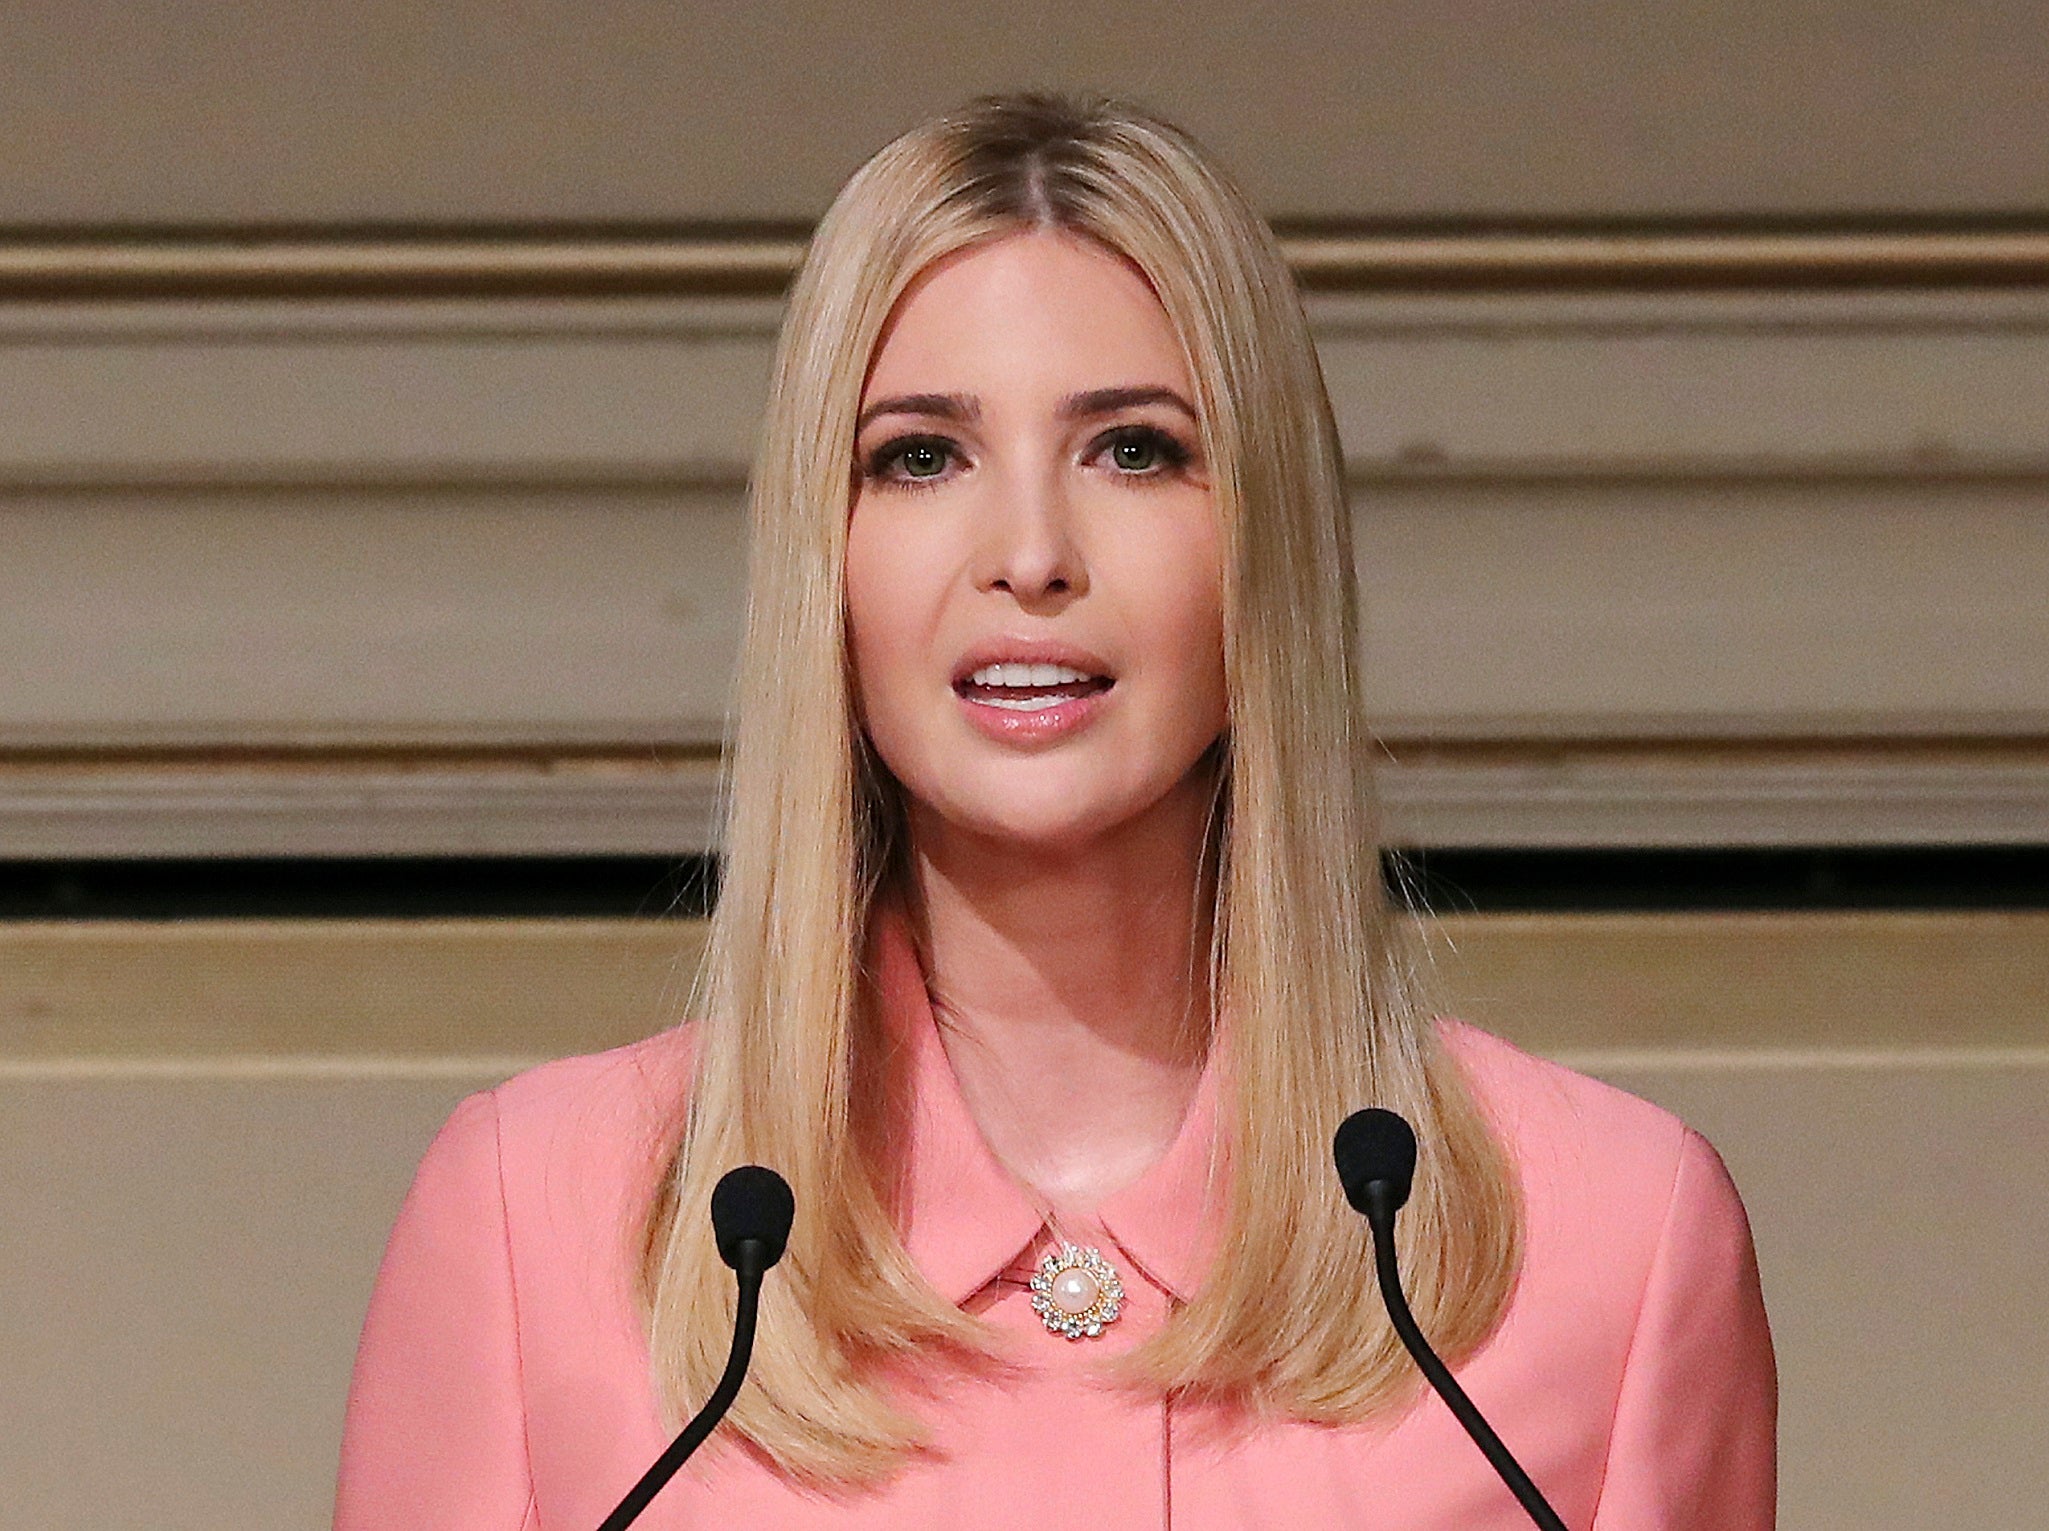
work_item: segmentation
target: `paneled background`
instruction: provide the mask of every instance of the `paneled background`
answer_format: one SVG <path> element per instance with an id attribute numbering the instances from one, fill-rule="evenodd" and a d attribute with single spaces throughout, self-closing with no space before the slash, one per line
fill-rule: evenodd
<path id="1" fill-rule="evenodd" d="M 739 505 L 784 274 L 836 182 L 889 133 L 976 90 L 1036 81 L 1135 92 L 1180 116 L 1238 166 L 1302 271 L 1349 458 L 1392 833 L 1417 848 L 2040 846 L 2049 841 L 2049 27 L 2022 1 L 1633 8 L 1611 3 L 1094 7 L 552 5 L 144 6 L 63 0 L 0 21 L 0 862 L 248 857 L 661 855 L 716 849 L 713 806 L 745 551 Z M 455 1098 L 536 1059 L 640 1036 L 681 1012 L 700 930 L 686 921 L 289 918 L 17 921 L 0 924 L 0 1473 L 7 1525 L 314 1526 L 324 1521 L 350 1352 L 383 1234 L 423 1143 Z M 2044 1206 L 2049 1206 L 2049 917 L 2033 909 L 1455 916 L 1433 938 L 1449 1007 L 1681 1110 L 1722 1147 L 1752 1208 L 1784 1373 L 1785 1525 L 1795 1531 L 1919 1524 L 2034 1527 L 2049 1496 Z"/>
<path id="2" fill-rule="evenodd" d="M 14 555 L 0 564 L 0 760 L 0 854 L 703 849 L 746 556 L 739 507 L 777 310 L 759 298 L 327 299 L 23 302 L 0 310 L 0 530 Z M 1393 756 L 1387 782 L 1399 836 L 1431 844 L 2003 842 L 2049 832 L 2049 670 L 2037 662 L 2049 637 L 2049 292 L 2020 282 L 1982 290 L 1784 291 L 1757 278 L 1748 292 L 1320 292 L 1311 305 L 1353 472 L 1373 700 Z"/>

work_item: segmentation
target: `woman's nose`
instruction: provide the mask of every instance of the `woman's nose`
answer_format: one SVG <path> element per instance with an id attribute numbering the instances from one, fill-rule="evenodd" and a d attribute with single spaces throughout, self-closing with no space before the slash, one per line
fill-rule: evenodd
<path id="1" fill-rule="evenodd" d="M 1057 472 L 1009 475 L 1001 482 L 984 518 L 978 586 L 985 590 L 1006 592 L 1028 610 L 1064 604 L 1086 593 L 1086 566 L 1074 532 L 1073 507 Z"/>

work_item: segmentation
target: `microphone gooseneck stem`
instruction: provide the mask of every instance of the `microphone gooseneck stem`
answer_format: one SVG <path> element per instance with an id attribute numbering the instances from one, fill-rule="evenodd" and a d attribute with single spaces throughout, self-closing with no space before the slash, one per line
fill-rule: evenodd
<path id="1" fill-rule="evenodd" d="M 743 1382 L 751 1356 L 762 1284 L 768 1263 L 759 1240 L 742 1241 L 737 1264 L 738 1298 L 732 1347 L 723 1373 L 703 1406 L 600 1526 L 599 1531 L 625 1531 L 717 1426 L 733 1402 Z"/>
<path id="2" fill-rule="evenodd" d="M 1376 1269 L 1381 1292 L 1395 1330 L 1411 1357 L 1536 1525 L 1544 1531 L 1568 1531 L 1565 1525 L 1426 1340 L 1410 1309 L 1401 1286 L 1393 1234 L 1396 1206 L 1390 1183 L 1376 1180 L 1366 1186 L 1366 1214 L 1373 1236 Z"/>

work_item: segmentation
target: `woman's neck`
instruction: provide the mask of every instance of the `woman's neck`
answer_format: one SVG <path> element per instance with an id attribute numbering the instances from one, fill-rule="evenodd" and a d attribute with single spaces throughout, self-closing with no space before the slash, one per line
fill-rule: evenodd
<path id="1" fill-rule="evenodd" d="M 1083 1217 L 1158 1161 L 1173 1142 L 1200 1076 L 1208 1048 L 1212 869 L 1204 855 L 1213 789 L 1198 775 L 1143 815 L 1085 846 L 1040 852 L 978 839 L 913 814 L 913 862 L 927 941 L 928 979 L 946 1051 L 971 1114 L 1000 1162 L 1062 1213 Z"/>

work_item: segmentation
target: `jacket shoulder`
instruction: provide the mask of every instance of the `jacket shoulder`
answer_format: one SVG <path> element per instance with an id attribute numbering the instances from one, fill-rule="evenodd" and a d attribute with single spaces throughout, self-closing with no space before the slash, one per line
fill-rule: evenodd
<path id="1" fill-rule="evenodd" d="M 489 1091 L 498 1113 L 501 1134 L 509 1143 L 554 1132 L 601 1129 L 599 1137 L 615 1135 L 624 1127 L 666 1121 L 687 1095 L 696 1049 L 696 1025 L 685 1025 L 603 1052 L 559 1058 L 521 1071 Z"/>
<path id="2" fill-rule="evenodd" d="M 1548 1180 L 1562 1179 L 1662 1214 L 1682 1159 L 1699 1139 L 1675 1114 L 1627 1091 L 1556 1062 L 1539 1058 L 1499 1037 L 1460 1021 L 1440 1022 L 1440 1034 L 1494 1130 L 1532 1193 Z"/>
<path id="3" fill-rule="evenodd" d="M 554 1060 L 517 1074 L 485 1094 L 495 1109 L 500 1174 L 510 1238 L 530 1270 L 541 1250 L 568 1248 L 639 1224 L 673 1152 L 683 1120 L 695 1050 L 696 1027 L 687 1025 L 614 1050 Z"/>
<path id="4" fill-rule="evenodd" d="M 1517 1176 L 1523 1208 L 1523 1260 L 1514 1310 L 1527 1322 L 1542 1314 L 1576 1313 L 1590 1322 L 1569 1340 L 1572 1346 L 1626 1344 L 1663 1249 L 1689 1241 L 1700 1228 L 1742 1229 L 1741 1205 L 1714 1150 L 1673 1113 L 1605 1082 L 1535 1056 L 1476 1028 L 1447 1022 L 1442 1033 Z"/>

